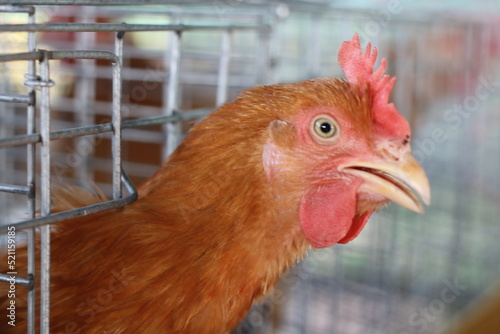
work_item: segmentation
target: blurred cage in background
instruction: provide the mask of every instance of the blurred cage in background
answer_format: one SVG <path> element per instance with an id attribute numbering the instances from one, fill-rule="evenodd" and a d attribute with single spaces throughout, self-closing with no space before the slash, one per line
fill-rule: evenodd
<path id="1" fill-rule="evenodd" d="M 433 200 L 425 215 L 417 215 L 393 205 L 375 215 L 360 236 L 348 245 L 313 252 L 299 265 L 285 274 L 271 297 L 256 305 L 233 333 L 348 333 L 438 333 L 475 306 L 478 300 L 499 282 L 500 266 L 500 206 L 500 131 L 499 23 L 500 5 L 491 0 L 481 13 L 464 6 L 419 7 L 396 1 L 377 3 L 359 1 L 351 9 L 320 1 L 178 1 L 148 2 L 147 6 L 138 1 L 99 1 L 100 6 L 91 6 L 89 1 L 72 1 L 71 6 L 56 6 L 59 1 L 0 1 L 0 221 L 4 226 L 21 222 L 28 230 L 27 242 L 33 244 L 33 219 L 38 209 L 47 222 L 55 221 L 49 214 L 50 182 L 69 182 L 86 186 L 94 183 L 120 206 L 133 199 L 133 189 L 126 179 L 122 186 L 123 171 L 137 185 L 151 175 L 180 141 L 192 124 L 246 87 L 262 84 L 298 81 L 320 76 L 341 76 L 336 60 L 338 46 L 358 31 L 363 45 L 370 41 L 388 61 L 388 73 L 398 78 L 392 99 L 413 126 L 413 154 L 422 163 L 431 181 Z M 32 314 L 32 320 L 49 316 L 42 304 L 41 314 Z M 43 285 L 36 293 L 47 294 Z M 48 227 L 42 227 L 42 234 L 48 235 Z"/>

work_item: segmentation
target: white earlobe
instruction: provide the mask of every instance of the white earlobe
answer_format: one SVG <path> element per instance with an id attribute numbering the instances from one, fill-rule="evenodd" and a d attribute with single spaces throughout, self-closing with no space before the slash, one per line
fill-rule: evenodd
<path id="1" fill-rule="evenodd" d="M 262 156 L 263 165 L 266 175 L 270 180 L 274 178 L 279 171 L 279 166 L 281 163 L 281 158 L 282 156 L 281 151 L 270 139 L 264 146 Z"/>

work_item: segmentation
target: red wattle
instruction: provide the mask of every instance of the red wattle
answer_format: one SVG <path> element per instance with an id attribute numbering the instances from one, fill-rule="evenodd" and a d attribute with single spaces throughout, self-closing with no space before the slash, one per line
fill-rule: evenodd
<path id="1" fill-rule="evenodd" d="M 373 211 L 370 211 L 360 216 L 356 216 L 353 220 L 352 225 L 345 237 L 338 241 L 338 243 L 345 244 L 351 241 L 358 236 L 366 224 Z"/>
<path id="2" fill-rule="evenodd" d="M 299 215 L 303 232 L 308 240 L 314 247 L 319 248 L 329 247 L 341 241 L 347 242 L 359 234 L 370 214 L 364 215 L 358 220 L 353 223 L 355 219 L 357 184 L 343 180 L 338 181 L 310 188 L 303 197 L 300 204 Z M 354 227 L 353 231 L 350 230 Z"/>

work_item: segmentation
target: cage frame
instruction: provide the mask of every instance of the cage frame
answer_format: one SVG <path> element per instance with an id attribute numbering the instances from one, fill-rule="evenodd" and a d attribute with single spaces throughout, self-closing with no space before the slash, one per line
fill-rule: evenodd
<path id="1" fill-rule="evenodd" d="M 9 227 L 13 226 L 18 230 L 27 230 L 28 262 L 28 277 L 18 277 L 15 271 L 0 274 L 0 282 L 9 282 L 14 272 L 16 284 L 28 287 L 28 333 L 35 333 L 36 325 L 36 288 L 38 279 L 40 286 L 40 309 L 39 313 L 40 333 L 46 334 L 50 333 L 50 225 L 55 223 L 104 211 L 123 207 L 137 200 L 137 191 L 122 168 L 121 147 L 121 133 L 122 129 L 162 124 L 166 127 L 166 142 L 164 156 L 168 156 L 177 146 L 177 128 L 180 121 L 200 118 L 210 113 L 213 109 L 194 110 L 180 113 L 178 109 L 178 82 L 179 78 L 182 34 L 191 31 L 222 31 L 221 56 L 219 64 L 216 102 L 217 106 L 221 105 L 227 98 L 231 45 L 231 34 L 235 31 L 247 30 L 256 31 L 266 43 L 269 39 L 270 24 L 265 22 L 257 24 L 232 24 L 210 25 L 99 23 L 35 23 L 36 5 L 133 5 L 138 3 L 130 1 L 22 1 L 12 5 L 1 5 L 4 1 L 0 1 L 0 11 L 12 13 L 28 13 L 28 24 L 0 24 L 0 33 L 28 32 L 28 52 L 0 55 L 0 62 L 25 61 L 30 64 L 25 83 L 28 91 L 27 95 L 9 94 L 0 94 L 0 102 L 13 102 L 27 105 L 28 125 L 26 134 L 0 138 L 0 149 L 27 146 L 27 185 L 0 184 L 0 191 L 25 195 L 28 199 L 28 219 L 17 223 L 0 226 L 0 234 L 7 233 Z M 112 132 L 112 165 L 113 199 L 101 203 L 56 213 L 51 213 L 51 184 L 50 141 L 100 134 Z M 87 126 L 82 126 L 55 131 L 50 131 L 50 89 L 54 84 L 50 77 L 50 61 L 65 59 L 93 59 L 106 60 L 113 65 L 113 75 L 112 122 Z M 147 117 L 123 121 L 121 115 L 121 91 L 123 48 L 123 37 L 126 32 L 146 32 L 150 31 L 168 32 L 173 42 L 168 56 L 169 72 L 167 87 L 167 102 L 162 116 Z M 52 51 L 36 49 L 36 32 L 105 32 L 114 33 L 114 52 L 86 50 L 56 50 Z M 36 145 L 40 145 L 40 212 L 38 218 L 36 210 Z M 36 228 L 40 228 L 40 277 L 36 277 L 35 259 L 36 241 Z M 37 133 L 35 113 L 37 105 L 36 90 L 40 90 L 40 128 Z M 144 4 L 166 4 L 161 1 L 148 1 Z M 38 76 L 36 72 L 37 64 L 40 70 Z M 127 191 L 124 197 L 122 193 L 123 188 Z"/>

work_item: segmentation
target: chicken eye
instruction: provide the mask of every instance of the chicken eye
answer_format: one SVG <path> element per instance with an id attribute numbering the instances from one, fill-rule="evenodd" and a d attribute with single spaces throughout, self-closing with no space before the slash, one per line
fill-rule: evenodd
<path id="1" fill-rule="evenodd" d="M 331 140 L 335 138 L 337 133 L 338 133 L 338 129 L 335 121 L 329 116 L 323 115 L 324 116 L 319 116 L 314 119 L 312 125 L 313 134 L 315 138 L 321 143 L 329 144 Z"/>

